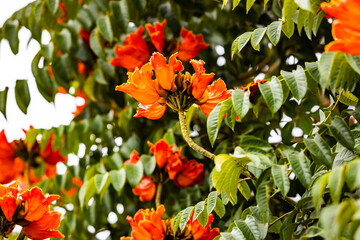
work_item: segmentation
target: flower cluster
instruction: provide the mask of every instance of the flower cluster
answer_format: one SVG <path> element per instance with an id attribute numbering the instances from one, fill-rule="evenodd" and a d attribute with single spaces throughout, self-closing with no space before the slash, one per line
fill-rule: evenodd
<path id="1" fill-rule="evenodd" d="M 173 181 L 179 187 L 188 187 L 203 182 L 205 175 L 203 168 L 203 164 L 199 163 L 194 160 L 189 160 L 185 157 L 181 156 L 182 149 L 173 150 L 177 147 L 174 145 L 170 145 L 163 139 L 155 143 L 156 144 L 149 143 L 150 147 L 150 153 L 153 153 L 158 170 L 167 173 L 168 178 Z M 165 181 L 162 179 L 158 179 L 154 176 L 149 177 L 144 175 L 139 184 L 133 189 L 133 193 L 138 196 L 141 201 L 149 201 L 154 198 L 156 190 L 156 183 Z M 130 159 L 125 161 L 124 164 L 135 164 L 141 159 L 135 150 L 130 154 Z"/>
<path id="2" fill-rule="evenodd" d="M 360 16 L 360 1 L 356 0 L 332 0 L 328 3 L 324 1 L 321 5 L 321 8 L 331 17 L 337 19 L 332 22 L 332 35 L 335 41 L 330 42 L 329 44 L 325 46 L 325 52 L 339 51 L 347 53 L 353 55 L 360 55 L 360 28 L 355 19 L 358 19 Z"/>
<path id="3" fill-rule="evenodd" d="M 21 179 L 26 189 L 29 179 L 31 184 L 34 184 L 41 181 L 45 177 L 50 178 L 56 176 L 56 164 L 59 162 L 66 162 L 67 158 L 61 155 L 59 150 L 54 150 L 52 146 L 55 135 L 51 135 L 44 149 L 41 149 L 39 141 L 34 143 L 30 150 L 28 148 L 22 139 L 9 142 L 6 137 L 3 129 L 0 133 L 0 162 L 2 169 L 0 172 L 0 184 L 6 184 L 17 179 Z M 34 170 L 43 160 L 45 164 L 45 176 L 36 177 Z M 28 171 L 24 170 L 28 169 Z"/>
<path id="4" fill-rule="evenodd" d="M 180 72 L 184 69 L 181 61 L 177 60 L 177 53 L 170 56 L 168 64 L 166 62 L 166 58 L 160 53 L 154 53 L 149 62 L 141 67 L 141 69 L 136 68 L 134 72 L 128 74 L 129 77 L 128 82 L 116 87 L 116 91 L 121 91 L 129 94 L 137 100 L 140 104 L 135 117 L 145 117 L 153 120 L 162 118 L 168 106 L 175 111 L 185 111 L 195 103 L 199 105 L 203 113 L 208 116 L 214 107 L 220 102 L 225 100 L 231 96 L 231 91 L 227 91 L 226 86 L 223 80 L 219 79 L 214 82 L 210 85 L 208 85 L 215 75 L 214 73 L 208 74 L 205 73 L 204 62 L 201 60 L 191 60 L 190 62 L 196 72 L 192 75 L 187 72 L 184 74 Z M 155 72 L 155 81 L 153 78 L 153 72 Z"/>
<path id="5" fill-rule="evenodd" d="M 172 39 L 166 42 L 164 31 L 166 20 L 160 23 L 155 22 L 153 27 L 149 22 L 145 27 L 152 41 L 148 42 L 142 37 L 144 31 L 144 27 L 140 26 L 135 33 L 131 33 L 126 36 L 123 46 L 115 45 L 115 52 L 116 58 L 110 59 L 110 64 L 116 66 L 121 66 L 125 68 L 129 71 L 134 71 L 136 67 L 140 68 L 142 66 L 149 60 L 151 53 L 157 51 L 166 55 L 171 55 L 172 53 L 179 52 L 179 58 L 183 61 L 187 61 L 195 57 L 210 45 L 205 43 L 202 35 L 195 35 L 190 31 L 183 28 L 182 29 L 180 34 L 183 39 L 181 45 L 177 39 Z"/>
<path id="6" fill-rule="evenodd" d="M 49 237 L 64 238 L 64 236 L 57 230 L 53 230 L 59 228 L 61 215 L 59 212 L 49 210 L 49 205 L 54 201 L 58 199 L 59 195 L 50 195 L 46 198 L 40 189 L 36 187 L 25 191 L 19 194 L 18 185 L 18 180 L 16 182 L 8 186 L 0 185 L 0 238 L 9 236 L 16 224 L 22 226 L 24 234 L 29 238 L 35 240 L 39 240 L 49 238 Z"/>
<path id="7" fill-rule="evenodd" d="M 205 227 L 201 226 L 198 220 L 193 221 L 192 215 L 190 219 L 187 223 L 185 229 L 181 232 L 178 230 L 175 238 L 173 234 L 172 224 L 174 219 L 170 219 L 166 220 L 161 219 L 162 214 L 165 212 L 165 207 L 162 205 L 157 208 L 156 212 L 154 209 L 141 209 L 135 214 L 133 218 L 129 216 L 126 218 L 132 228 L 131 237 L 121 237 L 121 240 L 135 240 L 152 239 L 156 240 L 171 239 L 178 239 L 209 240 L 213 239 L 220 234 L 218 228 L 211 229 L 210 225 L 214 218 L 212 214 L 209 217 L 208 223 Z"/>

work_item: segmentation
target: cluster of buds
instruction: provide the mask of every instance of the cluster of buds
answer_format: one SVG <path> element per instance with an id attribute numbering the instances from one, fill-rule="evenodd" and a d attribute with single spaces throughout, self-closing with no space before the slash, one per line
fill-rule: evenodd
<path id="1" fill-rule="evenodd" d="M 149 62 L 141 67 L 141 69 L 136 68 L 134 72 L 128 74 L 129 77 L 128 82 L 116 87 L 116 91 L 121 91 L 129 94 L 140 102 L 138 111 L 134 117 L 145 117 L 153 120 L 161 118 L 168 107 L 176 111 L 185 111 L 194 104 L 198 104 L 205 115 L 208 116 L 212 110 L 218 103 L 223 101 L 231 96 L 231 91 L 227 91 L 226 86 L 223 80 L 219 79 L 214 82 L 210 85 L 208 85 L 214 76 L 214 73 L 206 74 L 204 66 L 205 63 L 201 60 L 191 60 L 190 62 L 196 72 L 192 75 L 187 72 L 184 75 L 182 72 L 184 68 L 181 62 L 176 59 L 177 53 L 170 56 L 168 64 L 166 62 L 166 58 L 160 53 L 154 53 Z M 156 79 L 153 79 L 153 72 L 154 70 Z"/>
<path id="2" fill-rule="evenodd" d="M 52 202 L 58 199 L 59 195 L 50 195 L 46 198 L 40 189 L 36 187 L 25 191 L 20 194 L 18 188 L 18 181 L 17 181 L 9 186 L 0 185 L 0 239 L 7 238 L 9 234 L 13 231 L 15 225 L 19 225 L 23 227 L 24 234 L 29 238 L 39 240 L 49 238 L 49 237 L 64 238 L 64 237 L 59 231 L 54 229 L 58 228 L 60 224 L 61 214 L 55 211 L 50 211 L 49 206 Z"/>

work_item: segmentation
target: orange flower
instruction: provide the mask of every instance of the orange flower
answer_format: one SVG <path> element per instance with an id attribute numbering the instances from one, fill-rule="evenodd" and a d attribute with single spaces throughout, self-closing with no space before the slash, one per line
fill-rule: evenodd
<path id="1" fill-rule="evenodd" d="M 231 97 L 231 91 L 227 91 L 226 86 L 223 80 L 219 79 L 217 80 L 207 87 L 207 90 L 209 94 L 209 98 L 208 99 L 204 104 L 200 105 L 200 108 L 204 114 L 208 117 L 210 113 L 215 107 L 218 103 L 224 101 L 230 97 Z"/>
<path id="2" fill-rule="evenodd" d="M 156 80 L 163 89 L 171 91 L 175 91 L 177 88 L 175 84 L 175 71 L 177 71 L 181 72 L 183 69 L 182 62 L 176 59 L 177 53 L 170 56 L 169 60 L 169 64 L 166 64 L 166 59 L 162 54 L 158 53 L 154 53 L 150 61 L 152 65 L 155 72 L 156 78 Z"/>
<path id="3" fill-rule="evenodd" d="M 183 164 L 183 168 L 176 176 L 174 180 L 174 183 L 178 186 L 183 188 L 186 187 L 203 182 L 205 175 L 205 173 L 203 169 L 203 164 L 199 163 L 194 160 L 192 160 L 188 161 L 186 157 L 182 159 Z"/>
<path id="4" fill-rule="evenodd" d="M 129 78 L 127 82 L 121 85 L 116 87 L 116 91 L 121 91 L 129 94 L 141 103 L 146 104 L 152 104 L 156 102 L 160 97 L 155 87 L 155 81 L 152 80 L 153 73 L 151 64 L 147 63 L 141 69 L 137 69 L 132 73 L 128 73 Z"/>
<path id="5" fill-rule="evenodd" d="M 164 29 L 166 22 L 166 20 L 164 20 L 164 21 L 160 23 L 156 22 L 154 23 L 154 27 L 150 24 L 149 23 L 145 24 L 145 27 L 149 34 L 152 40 L 152 42 L 158 52 L 163 52 L 164 42 Z"/>
<path id="6" fill-rule="evenodd" d="M 72 184 L 76 186 L 71 187 L 67 192 L 64 188 L 62 191 L 65 194 L 70 198 L 74 198 L 73 197 L 81 186 L 83 185 L 83 181 L 78 177 L 72 177 Z"/>
<path id="7" fill-rule="evenodd" d="M 140 158 L 137 151 L 135 150 L 133 150 L 130 155 L 130 159 L 125 161 L 124 164 L 131 164 L 135 165 L 140 159 Z"/>
<path id="8" fill-rule="evenodd" d="M 182 149 L 180 148 L 179 150 L 175 151 L 171 154 L 170 154 L 167 166 L 167 169 L 169 177 L 172 180 L 174 180 L 176 176 L 183 168 L 183 164 L 181 156 L 181 153 Z"/>
<path id="9" fill-rule="evenodd" d="M 144 117 L 152 120 L 156 120 L 161 118 L 164 114 L 167 108 L 167 106 L 165 105 L 160 105 L 159 103 L 155 103 L 147 105 L 142 104 L 140 103 L 138 107 L 137 112 L 134 116 L 135 118 Z"/>
<path id="10" fill-rule="evenodd" d="M 136 69 L 134 73 L 129 73 L 129 78 L 128 82 L 116 87 L 116 90 L 128 93 L 140 102 L 138 110 L 134 117 L 145 117 L 154 120 L 161 118 L 165 112 L 168 106 L 175 111 L 186 111 L 194 103 L 199 104 L 206 117 L 218 103 L 225 100 L 231 96 L 231 91 L 227 91 L 225 83 L 220 79 L 214 82 L 212 85 L 208 86 L 215 73 L 206 74 L 203 61 L 192 60 L 191 63 L 196 72 L 191 76 L 188 72 L 182 74 L 183 67 L 181 61 L 176 59 L 177 53 L 170 56 L 168 65 L 165 57 L 160 53 L 154 53 L 150 60 L 151 65 L 145 64 L 140 70 Z M 152 78 L 152 70 L 154 70 L 156 78 L 154 81 Z"/>
<path id="11" fill-rule="evenodd" d="M 49 211 L 49 206 L 51 202 L 59 198 L 59 196 L 51 195 L 46 198 L 40 189 L 36 187 L 30 190 L 27 190 L 18 196 L 18 181 L 17 181 L 8 187 L 0 184 L 0 208 L 1 206 L 0 217 L 1 221 L 0 236 L 6 236 L 11 233 L 15 224 L 23 225 L 23 229 L 26 236 L 34 240 L 42 240 L 50 237 L 65 238 L 59 231 L 54 229 L 58 228 L 60 224 L 61 214 L 57 212 L 53 212 Z"/>
<path id="12" fill-rule="evenodd" d="M 78 61 L 77 64 L 78 74 L 79 72 L 82 76 L 86 77 L 86 67 L 84 63 L 80 61 Z"/>
<path id="13" fill-rule="evenodd" d="M 259 89 L 258 83 L 259 84 L 266 82 L 268 80 L 262 79 L 264 80 L 256 80 L 255 82 L 251 82 L 244 87 L 242 87 L 238 88 L 244 91 L 245 91 L 249 90 L 250 92 L 250 102 L 253 103 L 255 102 L 255 97 Z"/>
<path id="14" fill-rule="evenodd" d="M 191 60 L 190 62 L 195 70 L 195 74 L 193 75 L 191 79 L 192 89 L 192 95 L 197 99 L 201 98 L 206 90 L 208 85 L 214 76 L 215 74 L 213 73 L 209 74 L 205 74 L 205 70 L 204 66 L 205 62 L 201 60 L 197 61 L 198 60 Z"/>
<path id="15" fill-rule="evenodd" d="M 138 185 L 133 189 L 133 193 L 137 196 L 139 196 L 140 201 L 144 202 L 145 201 L 150 201 L 154 198 L 156 189 L 156 185 L 151 179 L 146 176 L 144 176 Z"/>
<path id="16" fill-rule="evenodd" d="M 54 212 L 48 211 L 43 214 L 43 215 L 38 221 L 32 222 L 28 225 L 23 227 L 24 232 L 26 236 L 34 240 L 39 240 L 48 238 L 52 237 L 59 238 L 64 238 L 64 235 L 62 234 L 57 230 L 52 230 L 58 228 L 60 225 L 61 217 L 61 213 L 53 211 Z"/>
<path id="17" fill-rule="evenodd" d="M 158 210 L 151 209 L 151 211 L 148 209 L 141 209 L 135 214 L 133 218 L 129 216 L 126 218 L 132 228 L 131 237 L 121 237 L 121 240 L 163 240 L 165 237 L 165 232 L 162 219 L 161 221 L 161 215 L 165 212 L 165 208 L 162 204 L 156 209 Z"/>
<path id="18" fill-rule="evenodd" d="M 190 226 L 193 238 L 193 240 L 211 240 L 213 239 L 220 234 L 219 228 L 217 228 L 211 229 L 210 225 L 214 218 L 213 214 L 210 214 L 209 217 L 207 225 L 204 227 L 199 223 L 197 219 L 194 222 L 193 219 L 193 213 L 190 219 L 187 224 L 189 226 Z"/>
<path id="19" fill-rule="evenodd" d="M 181 36 L 184 40 L 180 45 L 178 58 L 183 61 L 187 61 L 191 59 L 196 57 L 199 53 L 206 49 L 209 45 L 204 42 L 203 37 L 201 34 L 197 35 L 194 35 L 193 32 L 188 30 L 183 27 L 180 34 Z"/>
<path id="20" fill-rule="evenodd" d="M 0 184 L 7 184 L 21 176 L 26 166 L 26 164 L 18 157 L 16 157 L 16 145 L 15 141 L 9 143 L 5 135 L 5 131 L 3 129 L 0 133 L 0 164 L 1 168 L 0 175 Z"/>
<path id="21" fill-rule="evenodd" d="M 110 61 L 110 64 L 116 66 L 121 66 L 125 68 L 129 71 L 134 71 L 136 67 L 140 67 L 148 61 L 150 54 L 148 47 L 145 41 L 142 37 L 144 31 L 144 27 L 140 26 L 135 33 L 131 33 L 127 35 L 124 41 L 124 46 L 115 45 L 115 52 L 116 58 L 112 58 Z"/>
<path id="22" fill-rule="evenodd" d="M 56 20 L 57 24 L 61 24 L 61 23 L 66 21 L 67 19 L 67 11 L 65 7 L 65 4 L 62 2 L 60 2 L 59 5 L 59 15 L 60 15 Z"/>
<path id="23" fill-rule="evenodd" d="M 41 189 L 37 187 L 35 187 L 30 190 L 27 190 L 20 194 L 20 197 L 27 202 L 28 206 L 28 211 L 25 217 L 26 220 L 31 222 L 36 221 L 37 221 L 42 218 L 44 214 L 48 211 L 49 205 L 54 201 L 58 199 L 60 197 L 57 195 L 51 195 L 47 197 L 44 196 Z"/>
<path id="24" fill-rule="evenodd" d="M 169 157 L 172 153 L 172 146 L 168 144 L 165 140 L 162 139 L 160 140 L 154 144 L 153 144 L 150 142 L 148 142 L 148 144 L 151 148 L 150 149 L 150 153 L 153 153 L 155 157 L 156 162 L 159 168 L 163 168 L 167 162 Z"/>
<path id="25" fill-rule="evenodd" d="M 43 158 L 45 162 L 51 165 L 55 165 L 59 162 L 67 162 L 67 157 L 63 157 L 60 153 L 60 150 L 54 150 L 52 146 L 55 135 L 56 134 L 52 133 L 47 143 L 47 144 L 43 150 L 40 150 L 40 156 Z"/>
<path id="26" fill-rule="evenodd" d="M 79 33 L 82 39 L 88 48 L 90 47 L 90 40 L 91 30 L 86 30 L 82 28 L 81 27 Z"/>
<path id="27" fill-rule="evenodd" d="M 357 0 L 333 0 L 328 3 L 325 2 L 321 4 L 321 8 L 332 17 L 337 19 L 332 22 L 332 35 L 335 40 L 331 42 L 325 46 L 325 52 L 339 51 L 347 53 L 353 55 L 360 55 L 360 28 L 356 20 L 360 18 L 360 2 Z"/>

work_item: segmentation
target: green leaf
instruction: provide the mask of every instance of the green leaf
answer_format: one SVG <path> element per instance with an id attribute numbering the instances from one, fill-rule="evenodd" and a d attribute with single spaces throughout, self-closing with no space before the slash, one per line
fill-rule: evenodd
<path id="1" fill-rule="evenodd" d="M 357 97 L 349 91 L 345 92 L 341 92 L 343 93 L 340 95 L 339 101 L 344 104 L 348 106 L 355 106 L 357 105 L 359 101 L 358 97 Z"/>
<path id="2" fill-rule="evenodd" d="M 202 202 L 197 203 L 195 206 L 194 214 L 192 219 L 193 219 L 194 222 L 203 211 L 204 211 L 205 207 L 205 201 L 200 201 Z"/>
<path id="3" fill-rule="evenodd" d="M 234 229 L 233 227 L 230 233 L 226 232 L 221 232 L 220 235 L 221 233 L 221 238 L 219 239 L 224 240 L 222 239 L 227 240 L 244 240 L 246 239 L 242 232 L 240 231 L 238 227 L 234 227 Z"/>
<path id="4" fill-rule="evenodd" d="M 279 80 L 279 79 L 274 76 L 273 76 L 270 82 L 268 81 L 264 83 L 258 85 L 261 93 L 264 98 L 264 99 L 270 110 L 273 114 L 277 112 L 280 108 L 282 104 L 283 98 L 283 93 L 282 86 Z"/>
<path id="5" fill-rule="evenodd" d="M 351 150 L 354 148 L 355 144 L 354 136 L 352 134 L 349 127 L 345 121 L 340 117 L 338 116 L 334 116 L 336 117 L 332 120 L 331 125 L 328 126 L 330 131 L 337 141 L 341 143 L 342 145 Z"/>
<path id="6" fill-rule="evenodd" d="M 207 212 L 210 214 L 214 209 L 216 205 L 217 197 L 217 191 L 213 191 L 209 193 L 207 200 Z"/>
<path id="7" fill-rule="evenodd" d="M 111 23 L 109 16 L 106 15 L 106 16 L 99 17 L 97 20 L 97 26 L 101 34 L 107 41 L 112 42 L 113 38 L 113 33 Z"/>
<path id="8" fill-rule="evenodd" d="M 319 161 L 330 169 L 332 165 L 333 161 L 333 156 L 331 152 L 331 150 L 329 146 L 323 139 L 320 135 L 316 134 L 314 139 L 310 139 L 310 138 L 304 140 L 304 142 L 306 146 L 311 153 L 311 154 L 315 156 L 318 161 Z"/>
<path id="9" fill-rule="evenodd" d="M 355 56 L 347 54 L 345 54 L 346 59 L 347 61 L 356 73 L 357 72 L 360 76 L 360 58 L 359 56 Z"/>
<path id="10" fill-rule="evenodd" d="M 57 90 L 55 86 L 54 81 L 50 78 L 49 73 L 47 69 L 37 69 L 37 76 L 35 76 L 36 84 L 39 91 L 44 98 L 49 102 L 53 102 L 55 97 Z"/>
<path id="11" fill-rule="evenodd" d="M 204 208 L 204 209 L 197 218 L 197 219 L 201 226 L 205 228 L 208 223 L 209 219 L 209 215 L 207 211 L 207 208 Z"/>
<path id="12" fill-rule="evenodd" d="M 250 108 L 250 106 L 251 104 L 249 99 L 250 95 L 250 90 L 246 91 L 239 89 L 235 89 L 233 92 L 232 99 L 234 108 L 236 113 L 240 118 L 241 120 L 246 115 Z"/>
<path id="13" fill-rule="evenodd" d="M 267 189 L 267 181 L 261 183 L 260 184 L 257 188 L 256 197 L 256 201 L 262 217 L 264 223 L 268 222 L 269 215 L 270 215 L 269 205 L 269 201 L 270 195 L 269 197 L 269 192 Z"/>
<path id="14" fill-rule="evenodd" d="M 318 178 L 312 187 L 311 192 L 312 190 L 312 197 L 314 204 L 316 212 L 317 211 L 320 209 L 321 205 L 321 200 L 323 196 L 325 189 L 326 185 L 328 184 L 328 180 L 329 174 L 327 173 L 325 174 L 324 174 Z"/>
<path id="15" fill-rule="evenodd" d="M 211 112 L 207 120 L 207 130 L 210 142 L 213 147 L 213 145 L 216 139 L 222 122 L 226 113 L 232 106 L 232 99 L 230 98 L 222 102 L 216 105 L 216 106 Z"/>
<path id="16" fill-rule="evenodd" d="M 320 11 L 317 15 L 316 13 L 316 16 L 312 31 L 314 32 L 312 33 L 316 36 L 321 23 L 323 19 L 326 14 L 324 11 Z"/>
<path id="17" fill-rule="evenodd" d="M 283 23 L 282 30 L 285 35 L 289 38 L 293 35 L 295 27 L 294 26 L 294 20 L 292 19 L 287 19 L 285 23 Z"/>
<path id="18" fill-rule="evenodd" d="M 123 32 L 127 32 L 129 21 L 129 15 L 127 1 L 125 0 L 121 0 L 119 1 L 110 1 L 110 6 L 112 14 L 114 17 L 116 22 L 122 30 Z"/>
<path id="19" fill-rule="evenodd" d="M 350 191 L 354 191 L 355 189 L 360 187 L 360 173 L 359 175 L 360 169 L 360 162 L 358 159 L 349 163 L 347 168 L 346 175 L 346 181 L 348 188 L 349 186 Z"/>
<path id="20" fill-rule="evenodd" d="M 0 91 L 0 111 L 4 116 L 6 119 L 6 108 L 7 98 L 7 94 L 9 89 L 8 87 L 4 87 L 6 88 L 2 91 Z"/>
<path id="21" fill-rule="evenodd" d="M 144 170 L 145 174 L 148 176 L 150 176 L 154 171 L 156 167 L 156 163 L 155 158 L 154 156 L 146 155 L 141 155 L 140 159 L 142 163 Z"/>
<path id="22" fill-rule="evenodd" d="M 251 191 L 247 183 L 245 182 L 247 181 L 242 181 L 238 183 L 238 189 L 244 198 L 248 201 L 250 199 L 251 195 Z"/>
<path id="23" fill-rule="evenodd" d="M 72 43 L 71 38 L 71 34 L 69 30 L 65 28 L 63 28 L 60 33 L 55 33 L 55 39 L 57 42 L 59 46 L 61 51 L 64 52 L 68 52 L 70 50 Z"/>
<path id="24" fill-rule="evenodd" d="M 97 190 L 97 192 L 101 195 L 101 199 L 102 198 L 110 185 L 111 181 L 110 176 L 108 172 L 104 173 L 106 174 L 99 174 L 95 175 L 95 186 Z"/>
<path id="25" fill-rule="evenodd" d="M 92 32 L 91 31 L 90 40 L 90 47 L 93 52 L 99 57 L 104 57 L 105 55 L 103 45 L 104 47 L 104 42 L 103 38 L 102 38 L 98 28 L 94 28 Z"/>
<path id="26" fill-rule="evenodd" d="M 307 90 L 307 83 L 305 73 L 303 68 L 299 65 L 298 65 L 296 70 L 293 70 L 292 73 L 284 71 L 281 71 L 281 74 L 284 78 L 288 86 L 294 97 L 298 100 L 302 99 L 305 95 Z"/>
<path id="27" fill-rule="evenodd" d="M 250 215 L 248 215 L 245 221 L 243 220 L 237 220 L 236 219 L 235 224 L 239 229 L 243 233 L 247 240 L 255 240 L 260 239 L 260 229 L 254 217 Z"/>
<path id="28" fill-rule="evenodd" d="M 244 148 L 258 148 L 266 152 L 273 150 L 272 146 L 266 141 L 260 138 L 250 135 L 243 135 L 241 136 L 240 137 L 240 146 Z"/>
<path id="29" fill-rule="evenodd" d="M 344 54 L 340 52 L 329 52 L 327 53 L 323 53 L 320 59 L 319 66 L 320 75 L 322 79 L 326 84 L 326 86 L 330 86 L 331 78 L 336 77 L 336 73 L 344 59 Z"/>
<path id="30" fill-rule="evenodd" d="M 286 196 L 288 192 L 290 189 L 290 182 L 287 174 L 288 170 L 286 166 L 287 165 L 273 165 L 271 169 L 272 174 L 275 185 L 279 188 L 283 196 Z"/>
<path id="31" fill-rule="evenodd" d="M 337 167 L 331 170 L 329 177 L 328 182 L 330 193 L 330 195 L 332 199 L 335 204 L 339 203 L 342 191 L 343 186 L 345 182 L 345 175 L 346 167 L 340 166 L 342 167 Z"/>
<path id="32" fill-rule="evenodd" d="M 219 217 L 222 218 L 225 214 L 226 209 L 225 208 L 223 201 L 219 198 L 217 197 L 215 209 L 214 207 L 214 210 Z"/>
<path id="33" fill-rule="evenodd" d="M 233 0 L 233 6 L 232 10 L 236 9 L 234 8 L 238 6 L 241 0 Z"/>
<path id="34" fill-rule="evenodd" d="M 30 101 L 30 94 L 28 85 L 27 80 L 18 80 L 16 81 L 15 90 L 15 96 L 16 102 L 21 111 L 25 114 L 27 114 L 27 109 L 29 105 Z"/>
<path id="35" fill-rule="evenodd" d="M 298 9 L 298 5 L 296 4 L 294 0 L 284 0 L 283 9 L 282 8 L 283 14 L 283 19 L 287 20 L 292 19 L 295 14 L 297 9 Z"/>
<path id="36" fill-rule="evenodd" d="M 308 72 L 313 79 L 318 82 L 321 88 L 322 92 L 324 92 L 326 87 L 326 82 L 321 78 L 319 70 L 319 62 L 310 62 L 312 63 L 306 62 L 305 65 Z"/>
<path id="37" fill-rule="evenodd" d="M 251 8 L 252 7 L 256 0 L 246 0 L 246 13 L 248 13 Z"/>
<path id="38" fill-rule="evenodd" d="M 51 13 L 55 15 L 56 11 L 57 12 L 59 4 L 59 0 L 47 0 L 46 2 L 48 7 L 51 12 Z"/>
<path id="39" fill-rule="evenodd" d="M 267 29 L 267 35 L 269 39 L 274 46 L 276 46 L 280 39 L 282 31 L 281 32 L 282 26 L 282 21 L 275 21 L 270 24 Z"/>
<path id="40" fill-rule="evenodd" d="M 236 38 L 234 42 L 235 42 L 238 38 L 236 46 L 231 47 L 234 48 L 234 52 L 232 52 L 232 57 L 235 54 L 236 50 L 240 53 L 240 52 L 249 41 L 253 33 L 254 32 L 246 32 L 242 34 Z"/>
<path id="41" fill-rule="evenodd" d="M 190 220 L 191 214 L 193 211 L 194 207 L 192 205 L 191 207 L 187 207 L 187 208 L 183 210 L 181 217 L 179 226 L 181 231 L 183 231 L 188 221 Z"/>
<path id="42" fill-rule="evenodd" d="M 306 19 L 309 13 L 308 11 L 301 9 L 299 9 L 297 16 L 297 29 L 300 36 L 301 36 L 301 31 L 305 24 Z M 303 0 L 299 0 L 297 1 L 301 1 Z"/>
<path id="43" fill-rule="evenodd" d="M 141 161 L 138 161 L 135 165 L 133 164 L 125 164 L 125 168 L 127 180 L 128 180 L 130 185 L 134 188 L 141 180 L 143 176 L 143 166 Z"/>
<path id="44" fill-rule="evenodd" d="M 66 89 L 68 89 L 70 84 L 71 74 L 71 60 L 68 55 L 69 54 L 64 54 L 60 56 L 55 58 L 51 66 L 55 77 L 56 82 L 61 86 L 62 86 Z"/>
<path id="45" fill-rule="evenodd" d="M 125 184 L 126 176 L 125 168 L 124 170 L 123 168 L 119 170 L 114 170 L 110 171 L 110 174 L 111 182 L 115 190 L 118 192 L 122 190 Z"/>
<path id="46" fill-rule="evenodd" d="M 302 9 L 307 11 L 311 11 L 311 7 L 310 2 L 309 0 L 295 0 L 296 4 Z"/>
<path id="47" fill-rule="evenodd" d="M 79 199 L 81 208 L 82 208 L 84 203 L 87 204 L 89 200 L 93 197 L 96 192 L 95 182 L 95 178 L 93 176 L 89 181 L 84 183 L 84 185 L 80 188 L 79 193 Z"/>
<path id="48" fill-rule="evenodd" d="M 311 41 L 312 35 L 312 30 L 314 25 L 316 14 L 312 13 L 309 13 L 307 16 L 306 21 L 305 19 L 305 24 L 304 29 L 307 36 Z"/>
<path id="49" fill-rule="evenodd" d="M 18 52 L 19 48 L 19 40 L 18 35 L 19 27 L 19 23 L 16 19 L 15 21 L 7 21 L 4 25 L 4 35 L 7 40 L 8 40 L 11 50 L 15 56 Z"/>
<path id="50" fill-rule="evenodd" d="M 289 161 L 295 175 L 306 189 L 310 187 L 312 175 L 311 176 L 310 164 L 309 160 L 303 152 L 302 150 L 301 152 L 297 153 L 288 154 L 288 156 L 287 157 Z"/>
<path id="51" fill-rule="evenodd" d="M 258 28 L 254 30 L 252 35 L 251 36 L 251 44 L 254 49 L 258 51 L 260 50 L 260 43 L 266 32 L 267 28 Z"/>
<path id="52" fill-rule="evenodd" d="M 173 235 L 175 236 L 179 226 L 182 215 L 182 213 L 185 211 L 183 210 L 179 212 L 175 217 L 173 223 Z"/>

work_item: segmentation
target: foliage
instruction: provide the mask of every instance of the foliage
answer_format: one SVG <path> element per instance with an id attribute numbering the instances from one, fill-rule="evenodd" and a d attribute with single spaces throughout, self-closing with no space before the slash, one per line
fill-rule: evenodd
<path id="1" fill-rule="evenodd" d="M 159 198 L 166 207 L 166 216 L 174 219 L 172 227 L 173 235 L 183 231 L 191 217 L 205 227 L 211 214 L 216 215 L 212 226 L 221 228 L 219 239 L 304 239 L 321 237 L 327 239 L 358 239 L 360 235 L 359 225 L 360 151 L 360 107 L 359 99 L 360 57 L 340 52 L 324 52 L 324 46 L 331 41 L 331 26 L 320 6 L 321 0 L 227 1 L 173 0 L 169 1 L 123 0 L 115 1 L 97 0 L 69 1 L 36 0 L 12 15 L 0 30 L 1 38 L 9 41 L 12 52 L 16 55 L 19 46 L 18 31 L 23 27 L 30 30 L 32 38 L 42 46 L 32 62 L 32 70 L 39 92 L 47 101 L 52 102 L 61 87 L 75 96 L 82 92 L 86 99 L 86 107 L 74 116 L 71 124 L 48 129 L 30 129 L 24 142 L 30 146 L 41 136 L 43 148 L 52 134 L 61 140 L 51 142 L 54 149 L 59 149 L 63 155 L 78 156 L 80 163 L 68 166 L 65 174 L 47 179 L 38 184 L 43 190 L 53 193 L 64 193 L 74 187 L 73 177 L 80 178 L 84 183 L 74 197 L 63 194 L 57 205 L 67 210 L 60 229 L 67 239 L 95 239 L 96 233 L 109 229 L 111 239 L 128 236 L 131 230 L 125 219 L 127 215 L 133 216 L 140 208 L 154 208 L 154 201 L 142 202 L 131 191 L 145 175 L 160 179 L 164 173 L 150 154 L 149 142 L 155 143 L 162 139 L 183 149 L 182 156 L 202 163 L 205 174 L 204 183 L 181 189 L 170 181 L 163 185 Z M 206 61 L 206 71 L 222 78 L 232 93 L 231 97 L 217 105 L 207 118 L 195 104 L 186 111 L 186 127 L 180 126 L 177 113 L 168 111 L 161 119 L 154 121 L 144 118 L 133 118 L 138 103 L 127 94 L 115 91 L 115 86 L 125 83 L 128 79 L 126 69 L 110 65 L 109 60 L 115 57 L 114 49 L 116 44 L 122 45 L 127 34 L 148 23 L 159 22 L 167 20 L 165 32 L 166 39 L 179 39 L 182 25 L 196 34 L 201 33 L 210 46 L 195 58 Z M 15 87 L 16 104 L 26 114 L 31 98 L 26 80 L 17 80 Z M 191 149 L 181 134 L 186 128 L 194 142 L 216 156 L 214 161 Z M 6 118 L 7 87 L 0 94 L 0 111 Z M 135 166 L 124 164 L 134 149 L 141 155 Z M 40 41 L 45 31 L 51 34 L 51 41 L 45 45 Z M 108 215 L 115 213 L 119 220 L 114 223 L 108 221 Z M 88 226 L 94 226 L 95 232 L 88 232 Z M 186 69 L 191 69 L 190 64 L 183 62 Z"/>

